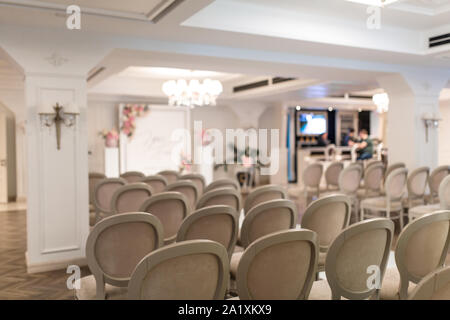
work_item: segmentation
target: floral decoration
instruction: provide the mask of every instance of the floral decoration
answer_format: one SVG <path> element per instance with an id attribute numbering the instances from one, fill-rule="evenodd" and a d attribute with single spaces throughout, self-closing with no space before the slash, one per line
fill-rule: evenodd
<path id="1" fill-rule="evenodd" d="M 138 104 L 128 104 L 123 107 L 122 112 L 122 122 L 121 131 L 130 138 L 132 137 L 136 127 L 135 122 L 136 118 L 142 116 L 149 111 L 148 105 Z"/>
<path id="2" fill-rule="evenodd" d="M 118 145 L 119 135 L 116 129 L 112 128 L 114 129 L 109 130 L 109 131 L 105 129 L 100 132 L 100 136 L 105 140 L 105 145 L 108 147 L 115 147 Z"/>
<path id="3" fill-rule="evenodd" d="M 180 161 L 179 170 L 180 172 L 185 171 L 190 172 L 192 164 L 192 161 L 190 156 L 185 154 L 186 153 L 182 152 L 180 154 Z"/>

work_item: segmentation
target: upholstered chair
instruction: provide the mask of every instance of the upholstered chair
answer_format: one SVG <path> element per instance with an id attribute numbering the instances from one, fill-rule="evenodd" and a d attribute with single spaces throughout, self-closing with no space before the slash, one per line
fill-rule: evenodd
<path id="1" fill-rule="evenodd" d="M 238 182 L 236 180 L 224 178 L 223 179 L 219 179 L 212 182 L 205 188 L 204 192 L 207 192 L 217 188 L 224 188 L 229 187 L 233 188 L 238 191 L 240 191 L 240 187 Z"/>
<path id="2" fill-rule="evenodd" d="M 335 191 L 339 190 L 339 176 L 344 167 L 343 163 L 341 162 L 332 162 L 327 168 L 324 173 L 326 184 L 326 189 L 323 191 Z"/>
<path id="3" fill-rule="evenodd" d="M 140 182 L 146 183 L 147 184 L 151 187 L 155 194 L 163 192 L 166 188 L 168 184 L 167 179 L 164 177 L 160 175 L 150 175 L 152 176 L 147 176 L 143 178 Z"/>
<path id="4" fill-rule="evenodd" d="M 173 244 L 164 247 L 149 254 L 141 260 L 132 274 L 128 287 L 128 299 L 135 300 L 224 300 L 228 281 L 229 269 L 229 263 L 226 249 L 220 244 L 209 240 L 192 240 Z"/>
<path id="5" fill-rule="evenodd" d="M 395 257 L 396 267 L 392 267 L 387 270 L 386 277 L 381 290 L 381 299 L 407 299 L 412 292 L 415 286 L 419 282 L 430 273 L 433 272 L 444 265 L 449 246 L 450 238 L 450 211 L 446 210 L 425 215 L 413 221 L 406 226 L 399 236 L 395 250 Z"/>
<path id="6" fill-rule="evenodd" d="M 421 280 L 411 294 L 408 299 L 411 300 L 450 300 L 450 266 L 445 268 L 441 268 L 429 274 Z"/>
<path id="7" fill-rule="evenodd" d="M 164 237 L 164 244 L 169 244 L 175 241 L 177 233 L 183 221 L 189 212 L 188 201 L 185 195 L 178 192 L 163 192 L 151 196 L 151 197 L 144 201 L 139 210 L 141 212 L 147 212 L 157 217 L 162 222 Z"/>
<path id="8" fill-rule="evenodd" d="M 185 195 L 188 201 L 188 205 L 190 212 L 195 209 L 196 204 L 199 197 L 199 192 L 197 187 L 195 183 L 189 180 L 181 180 L 168 185 L 166 188 L 166 191 L 177 192 L 179 192 Z"/>
<path id="9" fill-rule="evenodd" d="M 326 254 L 330 245 L 341 231 L 348 227 L 350 220 L 352 206 L 351 205 L 351 199 L 344 195 L 328 195 L 312 202 L 307 208 L 302 218 L 301 225 L 302 228 L 311 230 L 317 233 L 319 252 L 317 273 L 318 272 L 324 271 Z"/>
<path id="10" fill-rule="evenodd" d="M 403 229 L 403 211 L 402 200 L 405 190 L 407 178 L 407 169 L 401 168 L 392 171 L 386 180 L 385 185 L 385 191 L 386 195 L 381 197 L 369 198 L 362 200 L 360 204 L 361 210 L 361 221 L 365 219 L 365 217 L 377 217 L 368 212 L 370 211 L 379 212 L 385 214 L 388 219 L 399 219 L 400 229 Z M 394 212 L 398 212 L 398 217 L 393 217 L 390 215 Z"/>
<path id="11" fill-rule="evenodd" d="M 304 198 L 307 205 L 312 201 L 314 197 L 318 198 L 320 194 L 320 183 L 322 178 L 323 170 L 323 166 L 320 162 L 316 162 L 308 165 L 304 170 L 302 175 L 303 189 L 294 188 L 290 188 L 288 191 L 289 197 L 292 199 L 298 199 L 302 197 Z"/>
<path id="12" fill-rule="evenodd" d="M 246 214 L 255 206 L 259 204 L 270 200 L 283 199 L 287 199 L 287 194 L 285 189 L 279 186 L 275 185 L 266 185 L 254 189 L 247 197 L 244 203 L 244 213 Z"/>
<path id="13" fill-rule="evenodd" d="M 429 181 L 428 182 L 430 193 L 427 197 L 427 203 L 430 204 L 434 204 L 439 201 L 439 187 L 442 181 L 450 172 L 450 166 L 446 165 L 442 166 L 440 166 L 434 169 L 431 173 L 429 177 Z"/>
<path id="14" fill-rule="evenodd" d="M 161 175 L 166 178 L 166 179 L 169 185 L 175 182 L 179 179 L 180 175 L 180 173 L 176 171 L 172 170 L 165 170 L 157 173 L 157 175 Z"/>
<path id="15" fill-rule="evenodd" d="M 117 189 L 113 195 L 111 203 L 112 214 L 117 214 L 121 213 L 134 212 L 138 211 L 143 203 L 153 194 L 153 192 L 150 186 L 146 184 L 141 182 L 127 184 Z"/>
<path id="16" fill-rule="evenodd" d="M 276 232 L 262 237 L 252 243 L 244 252 L 238 266 L 237 273 L 237 288 L 238 298 L 242 300 L 294 300 L 307 299 L 314 279 L 315 272 L 318 256 L 318 248 L 316 235 L 313 231 L 307 230 L 288 230 L 286 231 Z"/>
<path id="17" fill-rule="evenodd" d="M 103 173 L 91 172 L 89 174 L 89 198 L 90 210 L 95 210 L 94 205 L 94 193 L 96 184 L 100 181 L 107 178 Z"/>
<path id="18" fill-rule="evenodd" d="M 394 229 L 394 225 L 391 220 L 383 218 L 377 218 L 356 223 L 348 227 L 338 235 L 329 248 L 326 258 L 325 265 L 326 280 L 315 281 L 310 292 L 309 299 L 314 300 L 329 300 L 327 299 L 339 300 L 342 298 L 353 300 L 360 299 L 379 299 L 379 290 L 382 285 L 391 246 Z"/>
<path id="19" fill-rule="evenodd" d="M 408 212 L 409 221 L 410 221 L 424 215 L 441 209 L 444 210 L 450 210 L 450 174 L 441 181 L 439 188 L 439 199 L 440 199 L 439 203 L 419 206 L 414 207 L 409 209 Z"/>
<path id="20" fill-rule="evenodd" d="M 111 203 L 113 196 L 117 189 L 127 184 L 127 180 L 120 178 L 108 178 L 102 180 L 95 185 L 94 192 L 94 197 L 95 219 L 94 224 L 104 217 L 113 214 Z"/>
<path id="21" fill-rule="evenodd" d="M 372 166 L 373 165 L 377 165 L 381 164 L 384 165 L 383 161 L 377 160 L 370 160 L 366 163 L 365 167 L 365 171 L 366 170 Z"/>
<path id="22" fill-rule="evenodd" d="M 199 209 L 192 213 L 186 218 L 184 220 L 177 234 L 176 242 L 200 239 L 215 241 L 223 245 L 227 249 L 228 257 L 231 257 L 237 240 L 239 226 L 236 211 L 235 209 L 229 206 L 221 205 L 216 205 Z"/>
<path id="23" fill-rule="evenodd" d="M 363 187 L 358 190 L 357 195 L 359 199 L 363 199 L 372 197 L 376 197 L 381 195 L 381 187 L 384 176 L 384 169 L 385 171 L 384 164 L 380 161 L 374 161 L 365 168 L 364 174 Z"/>
<path id="24" fill-rule="evenodd" d="M 277 200 L 272 200 L 261 203 L 251 209 L 246 215 L 243 221 L 240 232 L 240 244 L 242 248 L 237 248 L 237 252 L 232 255 L 230 267 L 231 275 L 235 278 L 239 261 L 242 255 L 242 250 L 248 247 L 252 242 L 261 237 L 274 232 L 296 228 L 297 218 L 297 210 L 295 204 L 289 200 L 279 199 Z"/>
<path id="25" fill-rule="evenodd" d="M 86 244 L 86 253 L 88 265 L 92 275 L 84 277 L 80 279 L 80 288 L 75 291 L 76 298 L 81 300 L 104 299 L 126 299 L 128 283 L 133 272 L 140 261 L 148 254 L 163 245 L 163 239 L 162 226 L 159 220 L 151 214 L 143 213 L 125 213 L 127 214 L 116 215 L 108 217 L 97 223 L 89 235 Z"/>
<path id="26" fill-rule="evenodd" d="M 145 174 L 141 172 L 135 171 L 129 171 L 120 175 L 120 177 L 124 179 L 129 183 L 133 183 L 140 182 L 145 176 Z"/>
<path id="27" fill-rule="evenodd" d="M 407 189 L 408 193 L 407 197 L 403 201 L 403 207 L 409 209 L 419 205 L 424 205 L 425 201 L 425 193 L 428 180 L 429 176 L 429 167 L 420 167 L 411 172 L 408 177 L 407 184 Z"/>
<path id="28" fill-rule="evenodd" d="M 179 177 L 179 180 L 189 180 L 193 182 L 197 187 L 199 193 L 199 197 L 204 191 L 205 187 L 206 184 L 204 176 L 200 174 L 196 173 L 189 173 L 191 174 L 186 174 Z"/>
<path id="29" fill-rule="evenodd" d="M 388 166 L 385 172 L 384 180 L 385 178 L 385 181 L 390 174 L 390 173 L 397 169 L 403 168 L 407 168 L 406 167 L 405 163 L 399 162 L 392 164 Z"/>
<path id="30" fill-rule="evenodd" d="M 204 193 L 201 197 L 197 203 L 196 208 L 198 209 L 214 205 L 225 205 L 230 206 L 235 209 L 238 217 L 241 209 L 241 200 L 240 193 L 236 189 L 229 187 L 225 187 L 223 188 L 217 188 L 210 191 Z"/>

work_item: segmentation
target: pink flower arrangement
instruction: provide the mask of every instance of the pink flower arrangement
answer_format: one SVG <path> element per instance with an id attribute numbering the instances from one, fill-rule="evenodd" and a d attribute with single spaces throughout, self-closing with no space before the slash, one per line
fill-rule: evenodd
<path id="1" fill-rule="evenodd" d="M 201 131 L 201 138 L 202 144 L 203 146 L 207 146 L 213 142 L 214 140 L 214 139 L 211 135 L 208 129 L 204 130 Z"/>
<path id="2" fill-rule="evenodd" d="M 112 129 L 108 131 L 105 129 L 99 133 L 105 140 L 105 143 L 107 147 L 117 147 L 119 138 L 119 135 L 116 129 Z"/>
<path id="3" fill-rule="evenodd" d="M 122 122 L 121 131 L 126 135 L 131 138 L 136 128 L 135 122 L 137 116 L 138 117 L 145 115 L 143 114 L 149 111 L 149 109 L 147 105 L 132 104 L 128 104 L 122 108 Z"/>
<path id="4" fill-rule="evenodd" d="M 186 155 L 183 151 L 180 155 L 180 172 L 184 170 L 185 170 L 188 172 L 190 172 L 192 164 L 192 160 L 191 160 L 190 156 Z"/>

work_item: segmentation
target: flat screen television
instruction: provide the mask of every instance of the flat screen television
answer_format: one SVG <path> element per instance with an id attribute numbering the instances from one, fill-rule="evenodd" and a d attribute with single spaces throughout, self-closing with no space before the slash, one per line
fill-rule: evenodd
<path id="1" fill-rule="evenodd" d="M 323 133 L 327 132 L 327 117 L 326 113 L 318 112 L 301 112 L 298 117 L 298 135 L 319 135 Z"/>

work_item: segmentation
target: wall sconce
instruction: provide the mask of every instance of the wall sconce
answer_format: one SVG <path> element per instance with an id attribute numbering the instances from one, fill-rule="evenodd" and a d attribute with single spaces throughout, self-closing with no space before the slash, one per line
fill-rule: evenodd
<path id="1" fill-rule="evenodd" d="M 76 121 L 76 116 L 80 113 L 77 105 L 69 103 L 65 111 L 62 106 L 58 103 L 54 106 L 48 105 L 44 105 L 40 108 L 39 112 L 41 123 L 50 128 L 54 123 L 55 125 L 56 131 L 57 149 L 60 150 L 61 138 L 61 123 L 68 127 L 72 127 Z"/>
<path id="2" fill-rule="evenodd" d="M 430 112 L 426 112 L 422 117 L 422 119 L 424 122 L 426 130 L 426 141 L 428 144 L 428 129 L 431 128 L 438 128 L 439 126 L 439 121 L 443 120 L 442 119 L 438 114 L 434 114 Z"/>

